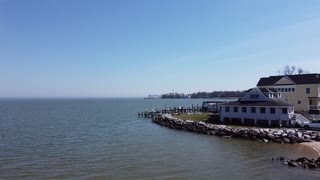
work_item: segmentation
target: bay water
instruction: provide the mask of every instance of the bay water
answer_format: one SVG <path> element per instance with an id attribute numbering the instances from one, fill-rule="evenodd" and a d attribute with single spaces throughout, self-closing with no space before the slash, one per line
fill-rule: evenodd
<path id="1" fill-rule="evenodd" d="M 289 158 L 295 158 L 303 156 L 312 157 L 316 156 L 312 149 L 299 145 L 266 143 L 204 135 L 170 129 L 155 124 L 149 119 L 139 118 L 138 113 L 146 110 L 157 109 L 173 106 L 182 106 L 201 105 L 203 99 L 178 99 L 174 100 L 170 99 L 115 98 L 95 99 L 6 99 L 0 100 L 0 179 L 320 179 L 320 170 L 308 170 L 301 168 L 290 168 L 280 161 L 274 161 L 270 159 L 282 156 Z"/>

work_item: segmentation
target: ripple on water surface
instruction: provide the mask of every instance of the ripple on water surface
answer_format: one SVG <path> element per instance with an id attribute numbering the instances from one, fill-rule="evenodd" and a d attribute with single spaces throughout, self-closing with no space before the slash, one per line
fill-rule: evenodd
<path id="1" fill-rule="evenodd" d="M 150 179 L 303 179 L 320 179 L 319 171 L 305 170 L 301 168 L 290 168 L 278 161 L 271 161 L 272 157 L 284 156 L 288 158 L 295 158 L 313 152 L 307 147 L 296 145 L 286 145 L 256 142 L 210 136 L 169 129 L 153 123 L 148 119 L 137 119 L 137 112 L 153 108 L 162 108 L 171 104 L 173 100 L 115 99 L 92 99 L 82 100 L 14 100 L 0 101 L 0 179 L 10 178 L 19 179 Z M 201 105 L 202 100 L 175 100 L 175 104 L 179 106 Z"/>

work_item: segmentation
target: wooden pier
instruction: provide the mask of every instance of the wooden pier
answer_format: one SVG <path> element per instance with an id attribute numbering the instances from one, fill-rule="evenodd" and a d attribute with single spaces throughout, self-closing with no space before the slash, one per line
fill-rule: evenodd
<path id="1" fill-rule="evenodd" d="M 201 106 L 196 105 L 198 106 L 186 107 L 177 107 L 166 109 L 159 109 L 161 110 L 156 109 L 153 111 L 149 111 L 139 112 L 138 115 L 139 117 L 146 118 L 153 118 L 159 115 L 166 114 L 186 114 L 190 113 L 191 114 L 204 113 L 204 112 Z"/>

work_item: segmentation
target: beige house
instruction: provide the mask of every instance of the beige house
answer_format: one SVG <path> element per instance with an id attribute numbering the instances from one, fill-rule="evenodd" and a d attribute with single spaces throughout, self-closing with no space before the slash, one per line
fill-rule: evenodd
<path id="1" fill-rule="evenodd" d="M 260 79 L 257 85 L 258 88 L 274 88 L 281 93 L 281 98 L 285 101 L 295 106 L 295 111 L 309 111 L 310 114 L 320 114 L 320 74 L 301 74 L 299 75 L 286 75 L 276 76 L 264 77 Z"/>

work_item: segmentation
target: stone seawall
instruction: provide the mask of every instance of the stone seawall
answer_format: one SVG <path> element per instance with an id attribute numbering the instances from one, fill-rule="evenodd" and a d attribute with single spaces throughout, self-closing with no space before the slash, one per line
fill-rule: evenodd
<path id="1" fill-rule="evenodd" d="M 218 125 L 210 124 L 202 122 L 193 122 L 195 121 L 177 119 L 170 116 L 161 115 L 157 117 L 153 118 L 153 122 L 163 126 L 168 127 L 173 129 L 182 130 L 204 134 L 210 135 L 214 135 L 226 137 L 236 138 L 252 140 L 265 142 L 288 143 L 298 143 L 307 142 L 320 141 L 320 132 L 312 131 L 302 131 L 295 129 L 280 129 L 258 128 L 236 128 L 228 127 L 224 125 Z"/>

